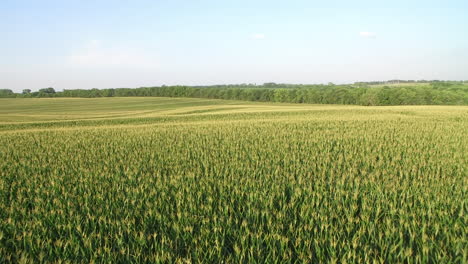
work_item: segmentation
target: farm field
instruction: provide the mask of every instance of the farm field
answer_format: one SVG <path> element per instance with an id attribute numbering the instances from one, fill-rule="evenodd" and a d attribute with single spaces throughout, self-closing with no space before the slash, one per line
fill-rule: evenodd
<path id="1" fill-rule="evenodd" d="M 239 263 L 466 263 L 468 259 L 467 223 L 468 189 L 468 106 L 392 106 L 378 107 L 265 103 L 184 98 L 133 97 L 83 99 L 69 98 L 19 99 L 0 99 L 0 262 L 72 262 Z"/>

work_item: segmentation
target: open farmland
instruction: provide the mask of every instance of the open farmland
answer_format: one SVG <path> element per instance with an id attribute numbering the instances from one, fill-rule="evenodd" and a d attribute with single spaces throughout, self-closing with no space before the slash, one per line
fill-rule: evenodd
<path id="1" fill-rule="evenodd" d="M 117 98 L 83 99 L 64 98 L 38 99 L 0 99 L 0 262 L 28 261 L 32 263 L 65 261 L 76 262 L 181 262 L 231 263 L 248 262 L 267 263 L 290 262 L 321 263 L 327 262 L 344 263 L 462 263 L 468 260 L 467 222 L 468 180 L 468 106 L 404 106 L 380 107 L 280 104 L 181 98 Z"/>

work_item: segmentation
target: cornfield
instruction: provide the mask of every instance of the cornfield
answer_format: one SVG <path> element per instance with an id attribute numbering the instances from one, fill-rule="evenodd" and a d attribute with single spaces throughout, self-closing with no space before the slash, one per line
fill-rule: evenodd
<path id="1" fill-rule="evenodd" d="M 179 263 L 465 263 L 468 259 L 467 218 L 468 176 L 468 107 L 430 106 L 376 107 L 268 104 L 213 100 L 152 98 L 111 98 L 107 99 L 2 99 L 0 106 L 0 262 L 40 263 L 44 262 L 127 263 L 134 262 Z"/>

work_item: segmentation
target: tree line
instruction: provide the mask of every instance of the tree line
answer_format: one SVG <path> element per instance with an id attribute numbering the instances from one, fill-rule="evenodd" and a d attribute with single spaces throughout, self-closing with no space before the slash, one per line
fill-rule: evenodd
<path id="1" fill-rule="evenodd" d="M 21 93 L 15 93 L 8 89 L 0 89 L 0 97 L 7 98 L 33 98 L 56 97 L 80 97 L 84 98 L 109 97 L 151 96 L 162 97 L 186 97 L 252 101 L 294 103 L 327 104 L 376 105 L 468 105 L 468 86 L 460 82 L 431 82 L 430 85 L 420 85 L 396 87 L 384 86 L 375 87 L 368 85 L 335 85 L 331 83 L 327 85 L 302 85 L 267 83 L 260 85 L 249 84 L 231 85 L 196 86 L 166 86 L 131 88 L 92 89 L 88 90 L 80 89 L 57 91 L 50 87 L 33 92 L 27 88 Z"/>

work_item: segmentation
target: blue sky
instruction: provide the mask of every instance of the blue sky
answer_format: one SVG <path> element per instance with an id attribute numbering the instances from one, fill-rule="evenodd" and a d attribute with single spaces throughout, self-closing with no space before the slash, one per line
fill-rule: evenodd
<path id="1" fill-rule="evenodd" d="M 360 81 L 398 79 L 468 79 L 468 1 L 315 1 L 311 0 L 267 1 L 244 0 L 232 1 L 209 0 L 189 1 L 174 0 L 134 1 L 83 0 L 51 1 L 0 0 L 0 87 L 20 91 L 27 88 L 34 90 L 51 86 L 57 89 L 124 87 L 182 84 L 191 85 L 206 84 L 279 82 L 292 83 L 342 83 Z"/>

